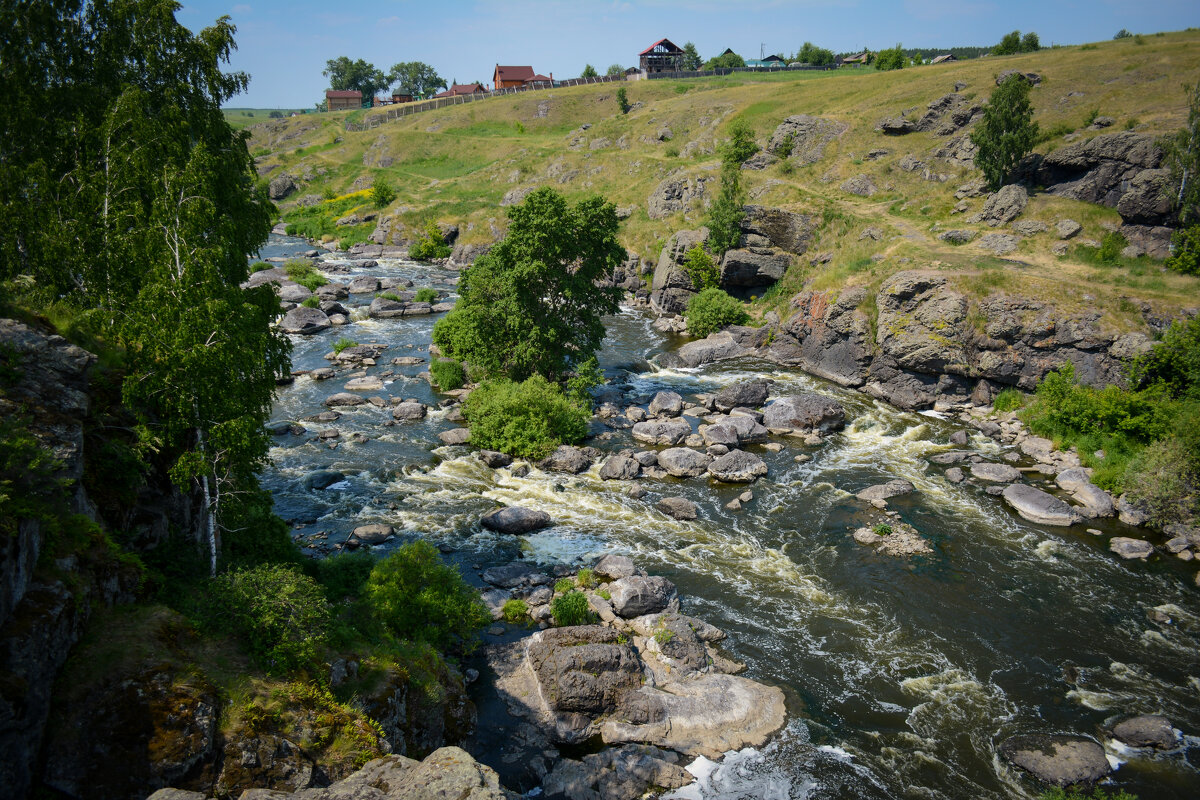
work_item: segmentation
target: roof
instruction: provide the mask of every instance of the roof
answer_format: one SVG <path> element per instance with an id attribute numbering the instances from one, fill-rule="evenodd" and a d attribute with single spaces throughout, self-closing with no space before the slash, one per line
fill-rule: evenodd
<path id="1" fill-rule="evenodd" d="M 525 82 L 549 82 L 552 80 L 550 78 L 544 75 L 539 74 L 535 74 Z"/>
<path id="2" fill-rule="evenodd" d="M 347 99 L 351 98 L 362 99 L 362 92 L 357 90 L 326 90 L 325 95 L 327 99 Z"/>
<path id="3" fill-rule="evenodd" d="M 737 54 L 733 52 L 731 48 L 728 48 L 721 54 L 722 56 L 727 55 L 735 55 Z"/>
<path id="4" fill-rule="evenodd" d="M 656 42 L 649 47 L 639 53 L 639 55 L 647 55 L 657 47 L 663 45 L 667 47 L 671 53 L 683 53 L 682 49 L 677 46 L 668 39 L 664 38 Z"/>
<path id="5" fill-rule="evenodd" d="M 532 66 L 506 66 L 496 65 L 494 76 L 496 80 L 509 81 L 524 81 L 529 80 L 534 77 L 534 72 Z"/>
<path id="6" fill-rule="evenodd" d="M 765 62 L 784 62 L 783 58 L 777 55 L 769 55 L 762 59 Z"/>
<path id="7" fill-rule="evenodd" d="M 845 57 L 842 62 L 865 61 L 867 57 L 867 52 Z"/>
<path id="8" fill-rule="evenodd" d="M 951 61 L 958 61 L 955 55 L 951 53 L 947 54 L 940 55 L 932 59 L 931 63 L 935 64 L 948 62 Z"/>

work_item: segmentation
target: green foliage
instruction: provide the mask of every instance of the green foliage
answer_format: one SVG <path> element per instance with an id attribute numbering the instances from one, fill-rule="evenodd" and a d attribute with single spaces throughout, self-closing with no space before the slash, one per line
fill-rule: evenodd
<path id="1" fill-rule="evenodd" d="M 443 391 L 452 391 L 462 388 L 466 381 L 466 375 L 462 364 L 454 359 L 434 359 L 430 365 L 430 372 L 438 388 Z"/>
<path id="2" fill-rule="evenodd" d="M 1200 484 L 1200 472 L 1196 469 L 1200 454 L 1181 438 L 1171 437 L 1150 444 L 1139 452 L 1128 464 L 1123 484 L 1130 497 L 1143 505 L 1155 523 L 1161 526 L 1173 522 L 1185 522 L 1200 512 L 1200 498 L 1196 495 Z M 1200 415 L 1192 414 L 1193 422 L 1200 422 Z"/>
<path id="3" fill-rule="evenodd" d="M 1200 275 L 1200 222 L 1175 231 L 1171 236 L 1171 256 L 1163 262 L 1163 266 L 1170 270 L 1181 272 L 1185 275 Z"/>
<path id="4" fill-rule="evenodd" d="M 434 68 L 424 62 L 414 61 L 394 64 L 388 74 L 388 83 L 394 87 L 393 91 L 400 94 L 408 94 L 415 98 L 423 98 L 431 96 L 438 90 L 448 88 L 446 81 L 440 77 Z"/>
<path id="5" fill-rule="evenodd" d="M 806 41 L 796 55 L 794 60 L 799 62 L 817 66 L 828 66 L 833 64 L 835 60 L 834 53 L 830 50 L 818 47 Z"/>
<path id="6" fill-rule="evenodd" d="M 1137 796 L 1119 789 L 1111 794 L 1105 788 L 1094 786 L 1089 794 L 1088 789 L 1077 786 L 1073 786 L 1065 789 L 1057 787 L 1050 788 L 1038 795 L 1038 800 L 1138 800 Z"/>
<path id="7" fill-rule="evenodd" d="M 529 615 L 529 605 L 523 600 L 518 598 L 514 598 L 506 601 L 503 606 L 502 613 L 505 620 L 511 623 L 518 623 L 527 620 Z"/>
<path id="8" fill-rule="evenodd" d="M 1020 31 L 1014 30 L 1004 36 L 999 44 L 991 50 L 993 55 L 1009 55 L 1016 54 L 1021 52 L 1021 36 Z"/>
<path id="9" fill-rule="evenodd" d="M 784 138 L 776 150 L 776 155 L 783 160 L 789 159 L 794 149 L 795 141 L 795 134 L 790 131 Z"/>
<path id="10" fill-rule="evenodd" d="M 65 485 L 54 477 L 54 472 L 61 466 L 52 453 L 29 430 L 31 418 L 22 413 L 0 416 L 0 537 L 15 533 L 15 522 L 23 518 L 45 518 L 54 514 L 63 503 Z M 5 354 L 0 350 L 0 364 Z M 0 398 L 4 394 L 0 383 Z"/>
<path id="11" fill-rule="evenodd" d="M 464 581 L 456 568 L 441 561 L 435 548 L 425 540 L 417 540 L 403 546 L 375 565 L 366 583 L 365 596 L 376 618 L 393 634 L 403 639 L 426 642 L 439 648 L 467 651 L 474 647 L 476 634 L 491 621 L 491 616 L 474 589 Z"/>
<path id="12" fill-rule="evenodd" d="M 351 347 L 357 347 L 359 343 L 357 341 L 344 337 L 340 337 L 333 345 L 333 351 L 338 354 Z"/>
<path id="13" fill-rule="evenodd" d="M 423 303 L 432 303 L 436 302 L 438 298 L 438 294 L 437 290 L 428 287 L 424 287 L 417 290 L 414 296 L 414 302 Z"/>
<path id="14" fill-rule="evenodd" d="M 710 207 L 706 222 L 710 230 L 708 242 L 714 253 L 719 259 L 728 250 L 737 246 L 741 236 L 741 223 L 744 217 L 745 196 L 740 183 L 740 169 L 739 164 L 727 161 L 722 167 L 720 187 L 716 198 Z"/>
<path id="15" fill-rule="evenodd" d="M 1138 391 L 1128 391 L 1113 384 L 1097 389 L 1079 384 L 1075 378 L 1074 364 L 1068 363 L 1057 371 L 1049 373 L 1037 387 L 1034 403 L 1029 408 L 1030 427 L 1039 435 L 1058 437 L 1066 444 L 1086 433 L 1119 434 L 1141 442 L 1151 442 L 1169 432 L 1170 414 L 1163 401 L 1167 394 L 1158 386 Z"/>
<path id="16" fill-rule="evenodd" d="M 625 251 L 616 238 L 619 225 L 614 206 L 598 197 L 585 198 L 571 208 L 556 191 L 544 187 L 530 194 L 522 204 L 507 209 L 510 222 L 505 238 L 477 260 L 463 276 L 457 306 L 434 326 L 433 341 L 446 355 L 469 363 L 486 374 L 520 381 L 536 373 L 556 381 L 598 351 L 605 334 L 602 315 L 617 313 L 621 289 L 599 284 L 624 260 Z"/>
<path id="17" fill-rule="evenodd" d="M 727 164 L 735 164 L 739 166 L 759 150 L 758 146 L 755 141 L 755 134 L 753 128 L 742 117 L 731 122 L 727 130 L 730 138 L 722 145 L 721 152 L 723 161 Z"/>
<path id="18" fill-rule="evenodd" d="M 442 233 L 435 221 L 430 220 L 425 224 L 423 235 L 409 247 L 409 257 L 418 261 L 427 261 L 436 258 L 446 258 L 451 254 L 451 248 L 445 243 Z"/>
<path id="19" fill-rule="evenodd" d="M 872 530 L 876 534 L 880 536 L 885 536 L 890 535 L 893 531 L 892 525 L 882 523 L 874 526 Z"/>
<path id="20" fill-rule="evenodd" d="M 1028 32 L 1021 37 L 1020 47 L 1020 51 L 1024 53 L 1035 52 L 1041 49 L 1040 40 L 1038 34 L 1034 32 Z"/>
<path id="21" fill-rule="evenodd" d="M 561 444 L 578 442 L 586 435 L 591 410 L 563 394 L 558 386 L 536 374 L 519 383 L 501 379 L 484 382 L 471 393 L 464 405 L 463 412 L 470 424 L 472 444 L 481 448 L 495 450 L 516 456 L 534 459 L 546 456 Z"/>
<path id="22" fill-rule="evenodd" d="M 356 90 L 362 93 L 364 104 L 368 104 L 378 91 L 385 89 L 389 86 L 389 77 L 369 63 L 361 59 L 352 61 L 347 57 L 342 56 L 328 60 L 322 74 L 330 79 L 330 88 L 336 90 Z"/>
<path id="23" fill-rule="evenodd" d="M 311 308 L 317 308 L 320 304 L 320 298 L 315 295 L 312 295 L 301 302 L 300 306 Z"/>
<path id="24" fill-rule="evenodd" d="M 264 565 L 255 568 L 224 573 L 211 581 L 211 626 L 234 634 L 244 642 L 251 656 L 262 666 L 273 672 L 315 669 L 319 667 L 329 629 L 330 612 L 321 586 L 292 566 Z"/>
<path id="25" fill-rule="evenodd" d="M 328 283 L 327 279 L 307 260 L 288 260 L 284 266 L 285 271 L 290 279 L 312 291 Z"/>
<path id="26" fill-rule="evenodd" d="M 1121 28 L 1113 37 L 1114 40 L 1119 40 L 1125 38 L 1132 38 L 1134 34 L 1125 28 Z"/>
<path id="27" fill-rule="evenodd" d="M 877 55 L 874 63 L 877 70 L 884 71 L 888 71 L 902 69 L 905 65 L 907 60 L 901 44 L 897 44 L 894 48 L 881 50 Z"/>
<path id="28" fill-rule="evenodd" d="M 624 67 L 618 63 L 614 63 L 609 66 L 606 72 L 606 77 L 619 77 L 624 74 Z"/>
<path id="29" fill-rule="evenodd" d="M 566 396 L 582 408 L 590 410 L 592 406 L 591 390 L 605 382 L 603 374 L 599 367 L 598 360 L 594 356 L 576 367 L 575 373 L 566 381 Z"/>
<path id="30" fill-rule="evenodd" d="M 1085 118 L 1084 123 L 1084 127 L 1092 125 L 1099 116 L 1099 109 L 1094 108 L 1089 112 Z"/>
<path id="31" fill-rule="evenodd" d="M 683 54 L 680 65 L 681 69 L 685 71 L 696 71 L 701 68 L 702 60 L 694 43 L 688 40 L 683 47 Z"/>
<path id="32" fill-rule="evenodd" d="M 1173 184 L 1177 188 L 1178 218 L 1181 228 L 1186 228 L 1200 222 L 1200 179 L 1197 174 L 1200 169 L 1200 79 L 1196 83 L 1183 86 L 1188 107 L 1187 122 L 1175 135 L 1165 141 L 1167 166 L 1171 169 Z"/>
<path id="33" fill-rule="evenodd" d="M 585 588 L 594 588 L 597 584 L 597 580 L 594 571 L 590 568 L 581 568 L 577 575 L 577 582 L 580 587 Z"/>
<path id="34" fill-rule="evenodd" d="M 593 78 L 598 77 L 598 73 L 596 69 L 590 64 L 586 64 L 580 76 L 582 78 Z"/>
<path id="35" fill-rule="evenodd" d="M 718 287 L 720 277 L 720 273 L 715 261 L 701 246 L 695 245 L 687 253 L 683 264 L 683 268 L 690 278 L 694 287 L 698 290 Z"/>
<path id="36" fill-rule="evenodd" d="M 1026 395 L 1018 389 L 1010 387 L 1003 390 L 997 394 L 993 401 L 993 409 L 997 412 L 1002 413 L 1017 410 L 1025 406 Z"/>
<path id="37" fill-rule="evenodd" d="M 573 590 L 557 597 L 552 602 L 551 609 L 556 625 L 563 627 L 589 624 L 593 617 L 586 596 L 580 592 Z"/>
<path id="38" fill-rule="evenodd" d="M 1115 264 L 1120 257 L 1122 251 L 1128 244 L 1128 240 L 1120 231 L 1109 231 L 1102 237 L 1101 244 L 1096 255 L 1100 262 L 1106 264 Z"/>
<path id="39" fill-rule="evenodd" d="M 622 114 L 627 114 L 632 107 L 627 96 L 627 91 L 625 87 L 619 87 L 616 91 L 616 100 Z"/>
<path id="40" fill-rule="evenodd" d="M 554 586 L 554 592 L 560 594 L 568 592 L 575 588 L 576 584 L 572 578 L 566 577 L 558 579 Z"/>
<path id="41" fill-rule="evenodd" d="M 1172 397 L 1200 399 L 1200 316 L 1186 321 L 1177 320 L 1165 331 L 1161 341 L 1155 344 L 1152 350 L 1135 360 L 1130 370 L 1130 380 L 1136 386 L 1161 385 Z"/>
<path id="42" fill-rule="evenodd" d="M 378 560 L 367 548 L 359 551 L 341 553 L 315 561 L 317 579 L 321 585 L 329 602 L 337 603 L 347 599 L 357 598 L 362 594 L 371 573 Z"/>
<path id="43" fill-rule="evenodd" d="M 703 66 L 703 70 L 733 69 L 745 67 L 745 61 L 740 55 L 733 53 L 728 53 L 717 56 L 708 60 Z"/>
<path id="44" fill-rule="evenodd" d="M 674 631 L 664 627 L 659 627 L 654 633 L 653 637 L 657 644 L 661 647 L 666 645 L 673 639 L 675 635 Z"/>
<path id="45" fill-rule="evenodd" d="M 1033 109 L 1029 98 L 1030 84 L 1022 75 L 1014 74 L 1006 79 L 994 92 L 984 108 L 983 117 L 971 134 L 971 140 L 979 149 L 975 159 L 992 189 L 997 189 L 1005 183 L 1013 173 L 1022 158 L 1030 152 L 1038 135 L 1038 125 L 1032 121 Z"/>
<path id="46" fill-rule="evenodd" d="M 390 182 L 384 176 L 378 175 L 372 184 L 371 197 L 373 205 L 378 208 L 383 208 L 390 204 L 396 197 L 396 193 Z"/>
<path id="47" fill-rule="evenodd" d="M 745 324 L 750 318 L 742 303 L 719 288 L 709 288 L 704 290 L 690 300 L 685 313 L 685 318 L 689 334 L 700 339 L 729 325 Z"/>

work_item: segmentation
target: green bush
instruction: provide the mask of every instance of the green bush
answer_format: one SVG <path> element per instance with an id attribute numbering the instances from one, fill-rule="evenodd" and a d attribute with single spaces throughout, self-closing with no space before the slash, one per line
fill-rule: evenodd
<path id="1" fill-rule="evenodd" d="M 346 552 L 316 561 L 317 578 L 324 590 L 327 598 L 332 603 L 359 597 L 362 593 L 373 568 L 378 560 L 368 549 Z"/>
<path id="2" fill-rule="evenodd" d="M 1011 387 L 1003 390 L 997 394 L 993 401 L 993 409 L 997 412 L 1003 413 L 1010 411 L 1014 411 L 1024 407 L 1026 400 L 1025 394 L 1016 388 Z"/>
<path id="3" fill-rule="evenodd" d="M 745 324 L 750 318 L 742 303 L 719 288 L 707 288 L 689 301 L 685 314 L 688 331 L 694 337 L 703 338 L 729 325 Z"/>
<path id="4" fill-rule="evenodd" d="M 383 208 L 390 204 L 396 197 L 396 192 L 389 182 L 381 175 L 374 180 L 371 192 L 372 202 L 375 207 L 379 208 Z"/>
<path id="5" fill-rule="evenodd" d="M 472 444 L 481 448 L 501 451 L 515 456 L 534 459 L 546 456 L 561 444 L 578 442 L 586 435 L 591 411 L 563 394 L 559 387 L 539 375 L 535 375 L 520 383 L 504 380 L 486 381 L 472 392 L 464 405 L 463 413 L 470 425 Z"/>
<path id="6" fill-rule="evenodd" d="M 1128 245 L 1128 240 L 1123 234 L 1118 231 L 1109 231 L 1102 237 L 1101 244 L 1097 254 L 1098 259 L 1103 263 L 1108 264 L 1112 264 L 1117 262 L 1121 255 L 1122 250 Z"/>
<path id="7" fill-rule="evenodd" d="M 736 118 L 729 126 L 727 130 L 729 138 L 721 149 L 722 158 L 728 164 L 740 165 L 760 150 L 755 141 L 755 132 L 748 122 L 741 118 Z"/>
<path id="8" fill-rule="evenodd" d="M 445 242 L 442 234 L 435 221 L 431 220 L 426 223 L 423 234 L 409 249 L 409 257 L 414 260 L 421 261 L 427 261 L 437 258 L 445 258 L 450 255 L 451 249 Z"/>
<path id="9" fill-rule="evenodd" d="M 785 160 L 789 158 L 794 150 L 795 140 L 795 133 L 788 133 L 781 142 L 776 151 L 776 155 L 780 158 Z"/>
<path id="10" fill-rule="evenodd" d="M 319 667 L 329 629 L 330 613 L 322 587 L 291 565 L 263 565 L 251 569 L 230 571 L 213 579 L 212 626 L 232 633 L 242 640 L 256 662 L 275 673 Z"/>
<path id="11" fill-rule="evenodd" d="M 616 99 L 622 114 L 627 114 L 631 108 L 631 104 L 628 102 L 626 87 L 619 87 L 616 92 Z"/>
<path id="12" fill-rule="evenodd" d="M 892 525 L 880 523 L 874 526 L 873 531 L 876 535 L 885 536 L 890 535 L 893 531 Z"/>
<path id="13" fill-rule="evenodd" d="M 506 601 L 503 606 L 502 613 L 505 620 L 511 623 L 518 623 L 527 619 L 529 615 L 529 607 L 525 600 L 514 598 Z"/>
<path id="14" fill-rule="evenodd" d="M 719 284 L 720 273 L 714 260 L 701 246 L 695 245 L 686 254 L 683 267 L 690 278 L 694 287 L 698 290 L 702 290 L 715 287 Z"/>
<path id="15" fill-rule="evenodd" d="M 597 584 L 597 580 L 594 571 L 590 568 L 581 568 L 577 575 L 577 582 L 580 587 L 587 588 L 594 588 Z"/>
<path id="16" fill-rule="evenodd" d="M 1200 397 L 1200 316 L 1184 322 L 1176 320 L 1165 332 L 1161 341 L 1155 344 L 1152 350 L 1135 360 L 1130 370 L 1130 379 L 1137 386 L 1160 384 L 1174 397 Z"/>
<path id="17" fill-rule="evenodd" d="M 284 268 L 290 279 L 312 291 L 327 284 L 328 280 L 309 262 L 300 260 L 291 260 L 286 263 Z"/>
<path id="18" fill-rule="evenodd" d="M 398 638 L 426 642 L 439 648 L 467 651 L 473 648 L 478 631 L 491 622 L 491 615 L 480 599 L 478 592 L 464 581 L 456 568 L 442 562 L 435 548 L 425 540 L 417 540 L 403 546 L 375 565 L 368 578 L 364 595 L 374 617 Z"/>
<path id="19" fill-rule="evenodd" d="M 575 588 L 576 583 L 572 578 L 564 577 L 555 582 L 554 589 L 555 593 L 565 593 Z"/>
<path id="20" fill-rule="evenodd" d="M 414 297 L 414 302 L 423 303 L 433 303 L 437 301 L 438 297 L 438 292 L 434 289 L 425 287 L 417 290 Z"/>
<path id="21" fill-rule="evenodd" d="M 1066 445 L 1085 434 L 1120 434 L 1142 442 L 1151 442 L 1169 433 L 1171 412 L 1164 401 L 1166 394 L 1159 386 L 1139 391 L 1128 391 L 1112 384 L 1099 389 L 1081 385 L 1075 379 L 1074 365 L 1069 363 L 1057 371 L 1049 373 L 1037 387 L 1035 402 L 1029 410 L 1029 426 L 1039 435 L 1059 437 Z"/>
<path id="22" fill-rule="evenodd" d="M 906 58 L 901 45 L 897 44 L 894 48 L 881 50 L 877 55 L 875 59 L 875 66 L 877 70 L 884 71 L 888 71 L 901 69 L 905 66 Z"/>
<path id="23" fill-rule="evenodd" d="M 1188 275 L 1200 275 L 1200 224 L 1195 224 L 1188 227 L 1175 231 L 1172 236 L 1172 253 L 1164 263 L 1167 268 Z"/>
<path id="24" fill-rule="evenodd" d="M 563 627 L 588 624 L 592 620 L 592 615 L 586 596 L 581 592 L 573 590 L 554 599 L 551 608 L 556 625 Z"/>
<path id="25" fill-rule="evenodd" d="M 434 359 L 430 365 L 430 372 L 438 388 L 443 391 L 452 391 L 462 388 L 466 381 L 466 376 L 463 366 L 459 361 L 452 359 Z"/>
<path id="26" fill-rule="evenodd" d="M 312 295 L 301 302 L 300 306 L 311 308 L 318 308 L 320 304 L 320 298 L 315 295 Z"/>
<path id="27" fill-rule="evenodd" d="M 341 337 L 334 343 L 333 347 L 334 353 L 339 354 L 349 348 L 358 346 L 358 342 L 345 337 Z"/>
<path id="28" fill-rule="evenodd" d="M 1131 460 L 1125 471 L 1124 488 L 1131 497 L 1142 504 L 1150 514 L 1153 522 L 1160 526 L 1175 522 L 1183 522 L 1200 512 L 1196 491 L 1200 484 L 1195 465 L 1196 456 L 1182 439 L 1171 437 L 1148 445 Z"/>

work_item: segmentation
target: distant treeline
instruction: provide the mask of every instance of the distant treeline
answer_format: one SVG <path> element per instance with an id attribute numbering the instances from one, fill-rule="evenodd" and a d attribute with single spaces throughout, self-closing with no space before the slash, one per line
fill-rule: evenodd
<path id="1" fill-rule="evenodd" d="M 929 61 L 933 58 L 944 54 L 951 53 L 958 59 L 978 58 L 992 51 L 994 46 L 983 47 L 974 46 L 970 47 L 932 48 L 901 48 L 906 58 L 912 59 L 919 55 L 923 61 Z M 861 50 L 851 52 L 845 52 L 837 54 L 842 58 L 864 52 Z"/>

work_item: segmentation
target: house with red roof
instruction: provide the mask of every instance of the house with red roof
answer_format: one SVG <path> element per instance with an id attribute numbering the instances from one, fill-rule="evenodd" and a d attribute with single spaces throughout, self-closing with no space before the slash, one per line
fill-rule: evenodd
<path id="1" fill-rule="evenodd" d="M 641 71 L 646 73 L 659 72 L 680 72 L 684 51 L 669 40 L 664 38 L 639 53 L 639 62 Z"/>
<path id="2" fill-rule="evenodd" d="M 455 84 L 445 91 L 435 95 L 435 98 L 441 98 L 482 93 L 487 93 L 487 89 L 481 84 L 475 82 L 470 84 Z"/>
<path id="3" fill-rule="evenodd" d="M 362 108 L 362 92 L 357 90 L 326 90 L 325 94 L 326 102 L 326 107 L 328 111 L 352 110 Z"/>
<path id="4" fill-rule="evenodd" d="M 536 77 L 532 66 L 504 66 L 497 64 L 494 71 L 493 82 L 494 89 L 515 88 L 524 88 L 527 82 Z"/>

